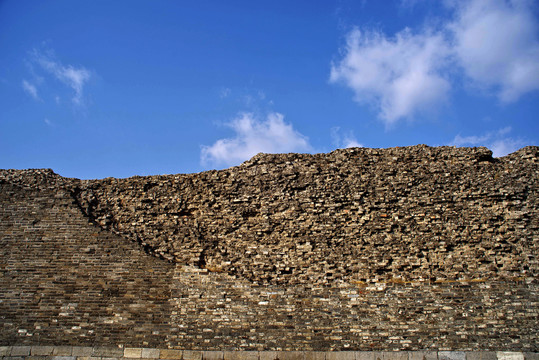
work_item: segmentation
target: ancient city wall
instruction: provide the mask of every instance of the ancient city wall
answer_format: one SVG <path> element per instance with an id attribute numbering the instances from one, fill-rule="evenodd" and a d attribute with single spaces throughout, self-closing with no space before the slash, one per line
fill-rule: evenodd
<path id="1" fill-rule="evenodd" d="M 497 160 L 488 149 L 415 146 L 406 148 L 337 150 L 329 154 L 260 154 L 237 168 L 193 174 L 92 180 L 65 179 L 48 170 L 0 170 L 0 345 L 120 346 L 138 348 L 165 348 L 207 351 L 239 350 L 310 351 L 347 350 L 375 351 L 390 350 L 490 350 L 537 352 L 539 340 L 538 273 L 539 233 L 538 199 L 539 147 L 527 147 Z"/>

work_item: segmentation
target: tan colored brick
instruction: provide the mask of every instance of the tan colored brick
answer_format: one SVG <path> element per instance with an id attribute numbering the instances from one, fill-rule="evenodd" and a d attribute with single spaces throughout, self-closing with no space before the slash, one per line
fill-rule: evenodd
<path id="1" fill-rule="evenodd" d="M 122 355 L 126 358 L 141 358 L 142 356 L 142 348 L 124 348 L 124 355 Z"/>
<path id="2" fill-rule="evenodd" d="M 182 350 L 165 349 L 161 349 L 163 350 L 160 350 L 160 359 L 172 359 L 181 360 L 182 358 Z"/>

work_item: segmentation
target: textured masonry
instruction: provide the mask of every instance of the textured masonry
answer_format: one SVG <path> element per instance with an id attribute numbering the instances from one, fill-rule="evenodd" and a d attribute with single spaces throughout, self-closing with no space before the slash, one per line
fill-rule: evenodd
<path id="1" fill-rule="evenodd" d="M 126 179 L 80 180 L 60 177 L 49 170 L 0 170 L 0 345 L 5 345 L 2 356 L 16 357 L 26 346 L 39 345 L 44 356 L 135 358 L 178 358 L 190 359 L 236 357 L 270 360 L 276 354 L 286 359 L 357 360 L 380 354 L 380 358 L 433 359 L 517 358 L 538 351 L 539 335 L 538 261 L 539 245 L 538 187 L 539 147 L 526 147 L 499 160 L 487 149 L 414 146 L 406 148 L 338 150 L 329 154 L 260 154 L 238 167 L 196 174 L 137 177 Z M 99 346 L 114 346 L 114 356 Z"/>
<path id="2" fill-rule="evenodd" d="M 112 360 L 145 359 L 180 360 L 328 360 L 535 360 L 539 359 L 539 353 L 524 352 L 480 351 L 467 352 L 459 351 L 365 351 L 361 352 L 341 351 L 329 352 L 295 351 L 282 352 L 274 351 L 196 351 L 143 348 L 122 348 L 76 347 L 34 346 L 0 346 L 0 358 L 7 360 L 23 359 L 42 360 L 101 360 L 108 359 Z"/>

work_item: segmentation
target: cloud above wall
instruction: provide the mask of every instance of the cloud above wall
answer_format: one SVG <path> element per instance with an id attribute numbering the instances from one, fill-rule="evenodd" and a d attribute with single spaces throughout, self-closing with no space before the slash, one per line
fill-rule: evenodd
<path id="1" fill-rule="evenodd" d="M 467 77 L 477 85 L 492 89 L 502 102 L 509 102 L 516 101 L 522 95 L 528 92 L 539 89 L 539 41 L 537 37 L 539 26 L 539 22 L 532 16 L 531 1 L 515 0 L 511 1 L 491 0 L 476 0 L 455 5 L 456 17 L 454 21 L 448 25 L 453 41 L 452 46 L 456 57 Z"/>
<path id="2" fill-rule="evenodd" d="M 389 127 L 399 121 L 415 117 L 422 113 L 434 111 L 450 99 L 451 90 L 459 86 L 461 77 L 474 87 L 496 95 L 502 103 L 517 101 L 524 94 L 539 89 L 539 42 L 538 37 L 539 21 L 533 17 L 532 2 L 524 0 L 472 0 L 467 2 L 447 1 L 452 15 L 436 29 L 426 28 L 416 33 L 406 28 L 391 37 L 377 30 L 355 28 L 347 34 L 345 46 L 341 50 L 341 56 L 331 65 L 330 82 L 344 84 L 354 92 L 354 100 L 360 104 L 374 106 L 380 119 Z"/>
<path id="3" fill-rule="evenodd" d="M 65 65 L 55 58 L 53 50 L 48 49 L 41 51 L 34 49 L 31 53 L 28 63 L 31 70 L 31 74 L 35 81 L 23 80 L 22 85 L 24 90 L 35 99 L 39 101 L 38 90 L 38 86 L 46 81 L 46 77 L 36 75 L 36 68 L 41 70 L 42 73 L 51 76 L 69 89 L 72 93 L 71 101 L 75 105 L 83 105 L 84 87 L 91 78 L 91 72 L 82 66 L 75 66 L 69 64 Z M 58 104 L 59 98 L 56 94 L 55 99 Z"/>
<path id="4" fill-rule="evenodd" d="M 458 135 L 451 141 L 450 145 L 457 146 L 485 146 L 492 150 L 494 157 L 501 157 L 509 154 L 517 150 L 526 145 L 526 141 L 522 139 L 509 136 L 510 132 L 512 131 L 511 127 L 506 127 L 496 131 L 492 131 L 478 136 L 477 135 L 465 136 Z"/>
<path id="5" fill-rule="evenodd" d="M 363 32 L 356 28 L 348 34 L 344 57 L 336 64 L 332 64 L 330 82 L 342 82 L 353 90 L 355 94 L 355 100 L 360 103 L 373 104 L 379 109 L 379 116 L 387 125 L 391 125 L 401 118 L 410 117 L 419 112 L 431 109 L 443 103 L 447 98 L 450 85 L 441 71 L 448 55 L 447 45 L 442 37 L 436 34 L 414 34 L 407 28 L 392 38 L 386 37 L 383 33 L 375 31 Z"/>
<path id="6" fill-rule="evenodd" d="M 202 164 L 224 165 L 228 166 L 237 165 L 260 152 L 269 153 L 306 152 L 312 149 L 307 137 L 295 130 L 292 125 L 284 121 L 284 116 L 279 113 L 273 112 L 268 114 L 265 118 L 261 118 L 252 113 L 242 113 L 226 125 L 236 133 L 233 137 L 221 139 L 217 140 L 213 145 L 207 146 L 202 146 L 201 157 Z"/>
<path id="7" fill-rule="evenodd" d="M 340 127 L 334 127 L 330 129 L 330 134 L 333 145 L 337 148 L 365 147 L 357 140 L 352 131 L 342 132 Z"/>

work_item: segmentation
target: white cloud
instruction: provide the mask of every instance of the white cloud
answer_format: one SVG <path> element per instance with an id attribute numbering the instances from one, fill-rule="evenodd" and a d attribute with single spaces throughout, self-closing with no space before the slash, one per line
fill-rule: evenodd
<path id="1" fill-rule="evenodd" d="M 345 137 L 343 140 L 343 148 L 359 147 L 363 147 L 363 145 L 356 140 L 356 139 L 352 137 L 352 138 Z"/>
<path id="2" fill-rule="evenodd" d="M 35 85 L 25 80 L 22 81 L 22 86 L 25 91 L 26 92 L 32 97 L 36 100 L 37 100 L 41 99 L 39 98 L 37 89 Z"/>
<path id="3" fill-rule="evenodd" d="M 445 64 L 448 54 L 448 49 L 444 40 L 441 35 L 432 33 L 414 34 L 408 29 L 401 31 L 392 39 L 379 32 L 363 32 L 355 29 L 348 34 L 344 57 L 337 63 L 332 65 L 330 78 L 331 82 L 343 82 L 355 92 L 355 100 L 361 103 L 374 103 L 379 109 L 379 117 L 389 126 L 402 118 L 411 117 L 419 112 L 432 110 L 445 102 L 451 86 L 440 71 Z"/>
<path id="4" fill-rule="evenodd" d="M 330 133 L 333 145 L 338 148 L 364 147 L 364 145 L 358 142 L 354 135 L 351 131 L 341 135 L 340 127 L 334 127 L 330 129 Z"/>
<path id="5" fill-rule="evenodd" d="M 74 96 L 71 98 L 74 104 L 79 105 L 82 103 L 83 89 L 86 82 L 90 79 L 91 75 L 89 71 L 83 67 L 78 68 L 71 65 L 64 66 L 59 62 L 54 59 L 52 55 L 39 53 L 36 49 L 33 53 L 34 61 L 38 64 L 45 70 L 51 74 L 57 79 L 69 87 L 74 91 Z"/>
<path id="6" fill-rule="evenodd" d="M 502 103 L 515 101 L 524 94 L 539 89 L 539 23 L 533 15 L 532 0 L 473 0 L 465 1 L 447 0 L 452 17 L 442 22 L 437 32 L 427 28 L 414 34 L 408 28 L 401 31 L 391 38 L 378 31 L 362 31 L 355 29 L 350 32 L 340 60 L 331 66 L 330 82 L 342 82 L 354 91 L 356 101 L 375 105 L 380 118 L 389 126 L 400 120 L 413 117 L 421 112 L 435 109 L 446 101 L 457 74 L 488 90 L 493 90 Z M 402 6 L 415 6 L 420 1 L 412 0 L 401 0 Z"/>
<path id="7" fill-rule="evenodd" d="M 523 0 L 475 0 L 457 4 L 456 11 L 456 20 L 448 26 L 454 37 L 454 51 L 466 75 L 479 86 L 490 88 L 494 88 L 502 102 L 511 102 L 517 100 L 522 94 L 539 89 L 539 43 L 537 36 L 539 28 L 537 20 L 533 18 L 532 2 Z"/>
<path id="8" fill-rule="evenodd" d="M 511 127 L 506 127 L 495 131 L 489 132 L 479 136 L 467 136 L 463 137 L 458 134 L 449 145 L 458 146 L 485 146 L 493 151 L 493 157 L 501 157 L 513 152 L 526 145 L 526 141 L 522 139 L 505 136 L 511 132 Z"/>
<path id="9" fill-rule="evenodd" d="M 298 152 L 311 150 L 307 137 L 294 130 L 292 125 L 284 122 L 284 115 L 277 113 L 271 113 L 264 119 L 258 119 L 253 113 L 243 113 L 226 125 L 233 129 L 235 133 L 234 137 L 217 140 L 212 146 L 202 146 L 201 157 L 203 164 L 210 163 L 224 165 L 236 165 L 250 158 L 260 152 L 269 153 Z"/>

